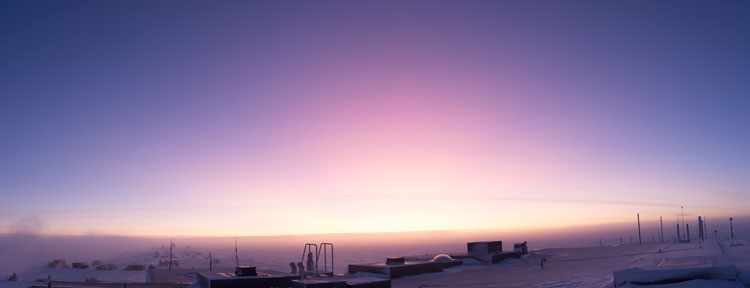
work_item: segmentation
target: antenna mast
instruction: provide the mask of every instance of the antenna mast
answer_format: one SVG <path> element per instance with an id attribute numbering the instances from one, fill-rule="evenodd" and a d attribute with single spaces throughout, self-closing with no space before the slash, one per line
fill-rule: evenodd
<path id="1" fill-rule="evenodd" d="M 237 239 L 235 235 L 235 250 L 236 262 L 236 266 L 239 266 L 239 261 L 237 245 Z"/>

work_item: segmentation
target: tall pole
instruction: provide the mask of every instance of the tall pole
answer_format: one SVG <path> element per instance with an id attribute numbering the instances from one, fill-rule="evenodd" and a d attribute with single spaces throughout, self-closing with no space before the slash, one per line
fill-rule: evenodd
<path id="1" fill-rule="evenodd" d="M 684 225 L 686 224 L 684 220 L 684 211 L 683 206 L 681 206 L 682 222 L 683 226 Z"/>
<path id="2" fill-rule="evenodd" d="M 701 216 L 698 216 L 698 229 L 699 233 L 698 237 L 701 242 L 704 240 L 704 229 L 703 220 Z"/>
<path id="3" fill-rule="evenodd" d="M 664 238 L 663 223 L 663 218 L 664 217 L 660 216 L 660 226 L 661 228 L 660 233 L 660 238 L 662 244 L 664 242 Z"/>
<path id="4" fill-rule="evenodd" d="M 639 213 L 637 213 L 638 230 L 639 238 L 639 245 L 642 245 L 641 232 L 640 222 Z"/>
<path id="5" fill-rule="evenodd" d="M 235 250 L 236 262 L 236 266 L 239 266 L 239 259 L 238 255 L 237 240 L 235 235 Z"/>

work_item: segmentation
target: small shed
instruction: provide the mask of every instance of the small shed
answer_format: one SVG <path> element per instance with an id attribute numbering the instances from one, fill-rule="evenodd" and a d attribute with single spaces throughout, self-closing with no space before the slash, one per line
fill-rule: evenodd
<path id="1" fill-rule="evenodd" d="M 527 242 L 525 241 L 521 243 L 514 243 L 514 252 L 519 252 L 522 254 L 520 255 L 525 255 L 528 253 Z"/>

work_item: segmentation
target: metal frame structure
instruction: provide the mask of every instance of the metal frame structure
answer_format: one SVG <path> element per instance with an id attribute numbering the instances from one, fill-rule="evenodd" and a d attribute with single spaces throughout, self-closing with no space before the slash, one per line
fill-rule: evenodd
<path id="1" fill-rule="evenodd" d="M 314 251 L 315 257 L 314 263 L 315 267 L 315 273 L 314 277 L 319 277 L 323 274 L 330 274 L 332 277 L 334 273 L 334 251 L 332 243 L 320 243 L 320 245 L 313 243 L 306 243 L 303 250 L 301 259 L 300 263 L 304 263 L 306 254 L 310 253 Z M 324 269 L 322 273 L 319 270 L 319 259 L 322 253 L 324 257 Z M 328 271 L 327 267 L 328 261 L 328 252 L 330 246 L 331 271 Z M 307 269 L 311 269 L 308 266 Z"/>

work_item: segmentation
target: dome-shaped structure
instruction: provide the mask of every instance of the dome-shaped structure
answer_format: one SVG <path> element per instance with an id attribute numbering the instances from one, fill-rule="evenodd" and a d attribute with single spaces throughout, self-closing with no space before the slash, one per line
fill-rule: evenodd
<path id="1" fill-rule="evenodd" d="M 439 255 L 434 256 L 432 260 L 434 262 L 450 262 L 455 260 L 447 254 L 437 254 Z"/>

